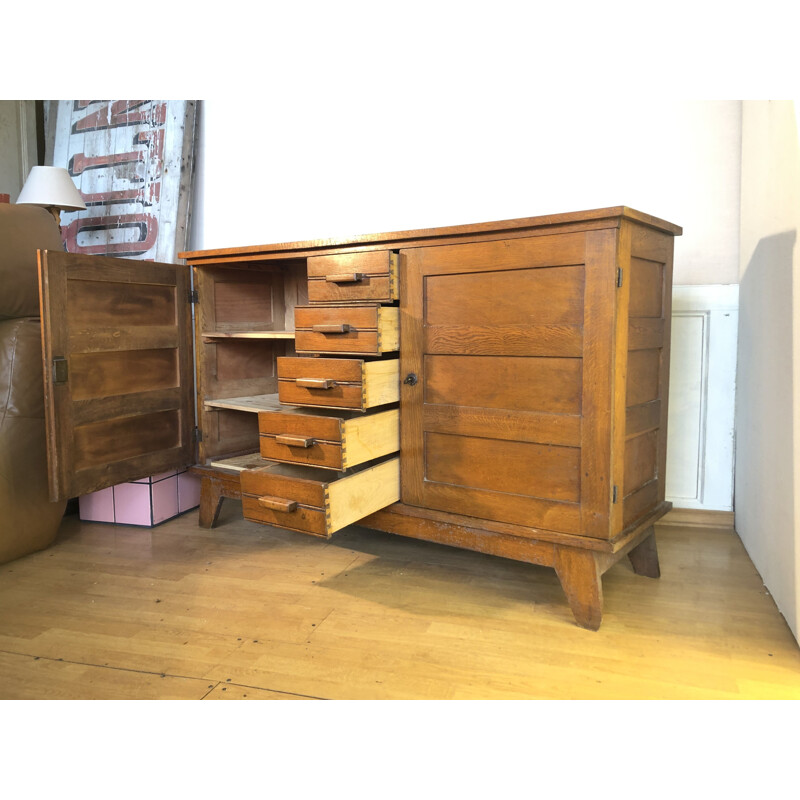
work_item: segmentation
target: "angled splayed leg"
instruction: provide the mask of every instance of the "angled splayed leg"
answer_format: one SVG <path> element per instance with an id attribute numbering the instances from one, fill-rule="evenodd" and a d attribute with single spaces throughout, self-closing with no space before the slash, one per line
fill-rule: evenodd
<path id="1" fill-rule="evenodd" d="M 203 476 L 201 479 L 201 491 L 199 513 L 199 526 L 205 528 L 212 528 L 215 524 L 218 518 L 224 496 L 219 489 L 215 482 L 210 478 Z"/>
<path id="2" fill-rule="evenodd" d="M 627 554 L 636 574 L 652 578 L 656 578 L 660 577 L 660 570 L 654 529 L 652 525 L 644 540 Z"/>
<path id="3" fill-rule="evenodd" d="M 600 567 L 597 557 L 593 552 L 569 547 L 557 547 L 555 554 L 555 569 L 576 621 L 579 626 L 596 631 L 601 625 L 603 599 Z"/>

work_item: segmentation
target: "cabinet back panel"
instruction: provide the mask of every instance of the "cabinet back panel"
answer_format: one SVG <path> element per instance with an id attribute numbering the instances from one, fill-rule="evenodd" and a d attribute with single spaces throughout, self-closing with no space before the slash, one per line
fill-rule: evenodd
<path id="1" fill-rule="evenodd" d="M 252 445 L 253 449 L 257 449 L 258 439 L 258 429 L 257 414 L 230 410 L 221 410 L 216 415 L 218 422 L 217 432 L 220 440 L 229 440 L 233 441 L 244 440 L 248 446 Z"/>
<path id="2" fill-rule="evenodd" d="M 215 348 L 216 376 L 217 381 L 236 381 L 246 379 L 263 379 L 275 377 L 275 365 L 276 343 L 269 340 L 236 340 L 231 342 L 221 341 L 209 346 Z M 282 352 L 283 345 L 278 343 L 279 352 Z M 225 395 L 214 395 L 221 397 Z"/>
<path id="3" fill-rule="evenodd" d="M 428 432 L 425 436 L 426 481 L 564 501 L 578 502 L 580 493 L 580 452 L 578 448 L 558 447 L 522 442 Z"/>
<path id="4" fill-rule="evenodd" d="M 200 418 L 200 426 L 203 437 L 201 444 L 202 459 L 211 459 L 229 455 L 236 452 L 251 451 L 255 452 L 259 449 L 258 414 L 250 412 L 222 409 L 211 411 L 205 411 Z"/>
<path id="5" fill-rule="evenodd" d="M 214 298 L 216 313 L 217 330 L 233 325 L 238 326 L 245 325 L 249 328 L 271 330 L 273 325 L 274 284 L 270 283 L 249 281 L 241 282 L 217 280 L 214 285 Z"/>
<path id="6" fill-rule="evenodd" d="M 296 303 L 298 295 L 293 272 L 287 274 L 279 267 L 270 267 L 263 271 L 222 268 L 204 267 L 195 269 L 195 286 L 200 298 L 196 313 L 199 332 L 231 332 L 255 330 L 286 330 L 287 305 L 292 308 Z"/>

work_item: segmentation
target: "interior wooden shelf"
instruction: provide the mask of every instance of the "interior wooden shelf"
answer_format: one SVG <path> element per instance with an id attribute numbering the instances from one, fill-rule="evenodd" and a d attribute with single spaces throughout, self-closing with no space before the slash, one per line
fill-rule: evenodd
<path id="1" fill-rule="evenodd" d="M 204 401 L 205 408 L 215 408 L 235 410 L 251 412 L 266 411 L 275 411 L 281 409 L 278 399 L 278 394 L 265 394 L 261 395 L 245 396 L 240 397 L 217 399 L 209 399 Z"/>
<path id="2" fill-rule="evenodd" d="M 253 469 L 266 467 L 275 465 L 276 462 L 263 459 L 258 453 L 254 453 L 232 457 L 207 461 L 207 466 L 240 472 L 246 469 Z"/>
<path id="3" fill-rule="evenodd" d="M 202 335 L 203 340 L 225 339 L 270 339 L 293 340 L 295 337 L 295 331 L 235 331 L 213 332 L 203 332 Z"/>

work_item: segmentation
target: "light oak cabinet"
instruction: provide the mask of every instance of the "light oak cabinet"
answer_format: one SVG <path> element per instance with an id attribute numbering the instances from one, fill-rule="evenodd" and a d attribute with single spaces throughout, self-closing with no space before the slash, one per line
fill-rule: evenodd
<path id="1" fill-rule="evenodd" d="M 637 211 L 618 208 L 447 228 L 181 254 L 194 271 L 191 289 L 187 268 L 47 252 L 40 257 L 52 495 L 68 497 L 190 463 L 204 480 L 199 524 L 213 525 L 223 497 L 241 497 L 245 517 L 326 538 L 350 523 L 556 568 L 578 625 L 597 630 L 602 616 L 602 573 L 626 554 L 639 574 L 658 576 L 653 524 L 670 508 L 664 497 L 672 252 L 679 227 Z M 196 372 L 192 375 L 192 308 Z"/>

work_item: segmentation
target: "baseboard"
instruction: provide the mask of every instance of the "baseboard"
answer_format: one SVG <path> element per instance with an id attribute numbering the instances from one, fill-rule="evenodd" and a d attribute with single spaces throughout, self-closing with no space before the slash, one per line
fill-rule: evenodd
<path id="1" fill-rule="evenodd" d="M 703 509 L 686 509 L 674 508 L 657 523 L 661 525 L 670 525 L 686 527 L 695 527 L 729 529 L 734 529 L 734 512 Z"/>

